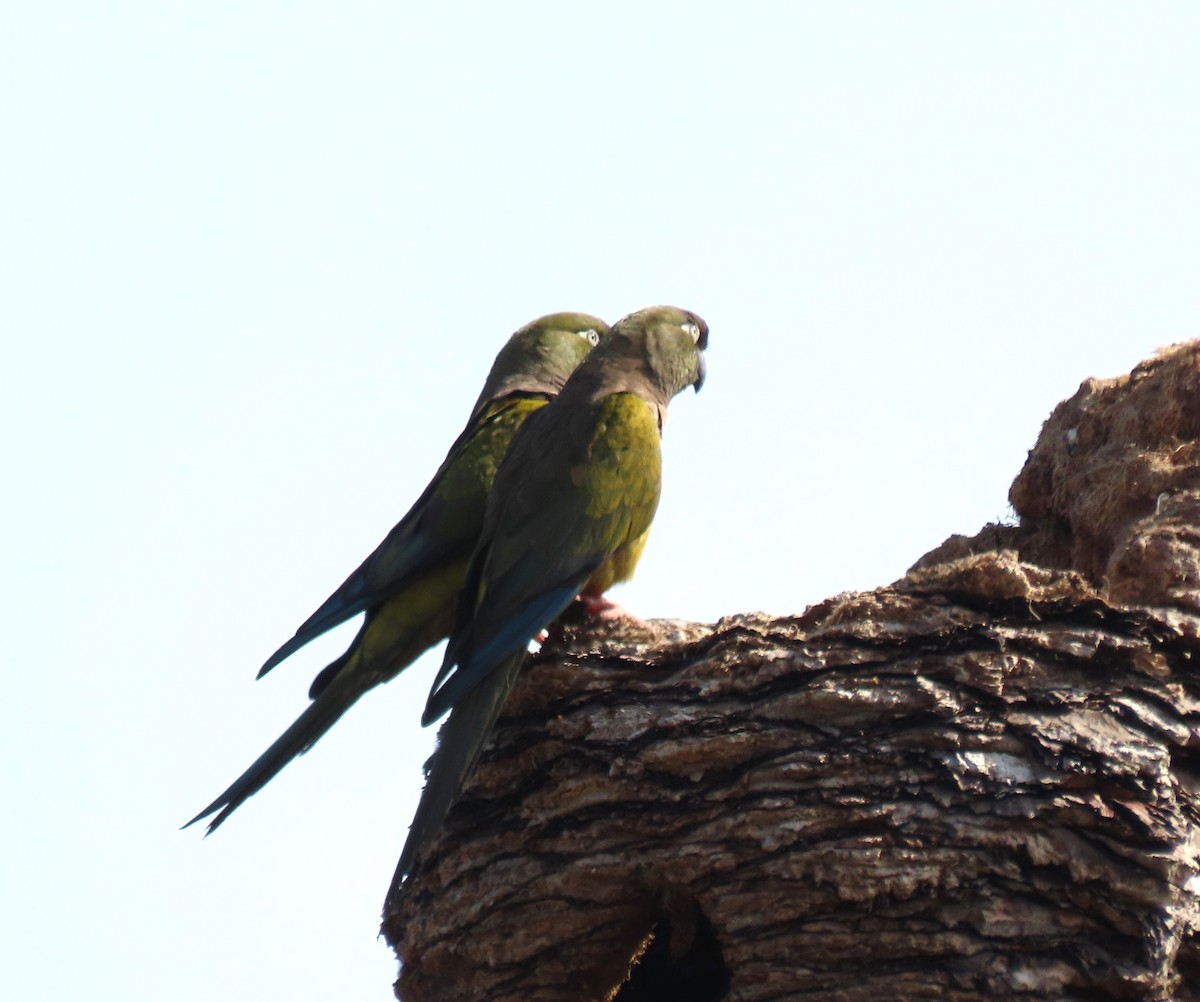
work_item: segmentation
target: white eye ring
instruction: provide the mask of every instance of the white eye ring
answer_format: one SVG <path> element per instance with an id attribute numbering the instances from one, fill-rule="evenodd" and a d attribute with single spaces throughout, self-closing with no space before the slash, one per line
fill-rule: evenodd
<path id="1" fill-rule="evenodd" d="M 690 322 L 686 322 L 680 325 L 682 330 L 691 336 L 693 342 L 698 343 L 700 335 L 699 327 L 695 324 Z"/>
<path id="2" fill-rule="evenodd" d="M 598 332 L 594 329 L 589 329 L 579 332 L 580 336 L 589 342 L 592 346 L 596 346 L 600 340 Z"/>

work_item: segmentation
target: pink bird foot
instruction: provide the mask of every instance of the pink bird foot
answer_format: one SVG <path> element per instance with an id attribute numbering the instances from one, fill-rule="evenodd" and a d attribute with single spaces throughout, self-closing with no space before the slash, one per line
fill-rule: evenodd
<path id="1" fill-rule="evenodd" d="M 649 623 L 607 598 L 602 594 L 593 594 L 583 593 L 578 598 L 585 615 L 605 620 L 623 620 L 630 624 L 649 631 L 653 629 Z"/>

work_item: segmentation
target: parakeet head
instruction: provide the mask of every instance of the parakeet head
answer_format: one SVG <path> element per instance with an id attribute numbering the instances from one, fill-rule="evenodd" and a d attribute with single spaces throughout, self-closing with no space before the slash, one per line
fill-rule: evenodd
<path id="1" fill-rule="evenodd" d="M 610 330 L 601 347 L 581 372 L 579 382 L 584 384 L 586 371 L 606 372 L 607 393 L 616 388 L 636 392 L 664 407 L 672 397 L 689 385 L 699 390 L 705 380 L 705 357 L 709 331 L 706 322 L 695 313 L 670 306 L 657 306 L 641 310 L 624 317 Z"/>
<path id="2" fill-rule="evenodd" d="M 556 313 L 539 318 L 515 332 L 498 354 L 475 406 L 476 411 L 486 402 L 517 392 L 556 395 L 579 364 L 608 333 L 608 325 L 596 317 L 580 313 Z"/>

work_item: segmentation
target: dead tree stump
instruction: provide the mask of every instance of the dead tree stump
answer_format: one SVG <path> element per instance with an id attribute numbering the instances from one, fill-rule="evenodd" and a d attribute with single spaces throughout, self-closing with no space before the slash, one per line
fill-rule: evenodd
<path id="1" fill-rule="evenodd" d="M 410 879 L 383 929 L 403 962 L 396 992 L 405 1002 L 615 1000 L 1144 999 L 1200 999 L 1200 400 L 1199 342 L 1173 348 L 1119 380 L 1089 381 L 1053 412 L 1010 493 L 1021 524 L 988 526 L 974 538 L 952 537 L 889 588 L 832 598 L 796 617 L 732 616 L 712 626 L 659 621 L 652 634 L 568 621 L 530 661 L 487 752 L 432 853 Z"/>

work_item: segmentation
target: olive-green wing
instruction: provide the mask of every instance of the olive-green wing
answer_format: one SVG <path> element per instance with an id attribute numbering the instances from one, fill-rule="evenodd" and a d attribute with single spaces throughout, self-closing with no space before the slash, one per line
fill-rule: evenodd
<path id="1" fill-rule="evenodd" d="M 264 664 L 258 673 L 260 677 L 311 640 L 352 617 L 379 604 L 447 562 L 470 554 L 480 531 L 488 490 L 516 430 L 529 415 L 546 404 L 547 397 L 540 394 L 516 394 L 485 404 L 455 441 L 443 463 L 419 499 L 373 552 Z"/>

